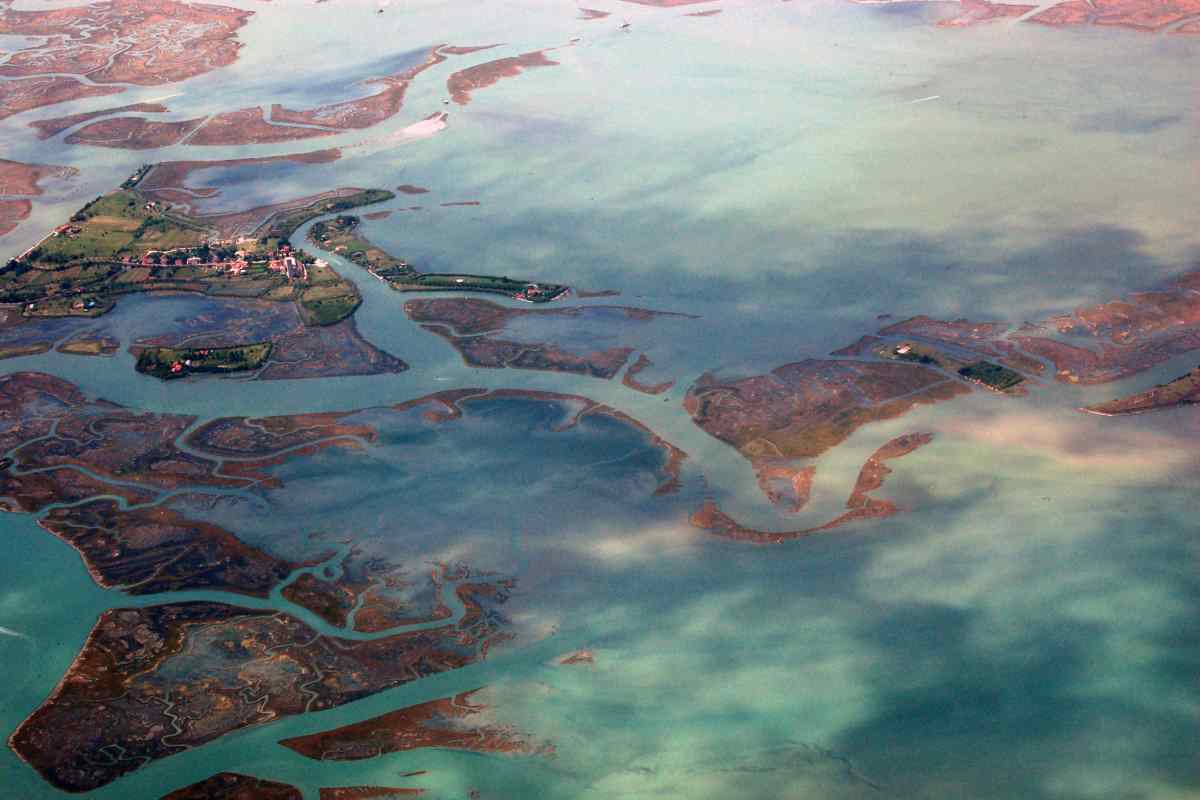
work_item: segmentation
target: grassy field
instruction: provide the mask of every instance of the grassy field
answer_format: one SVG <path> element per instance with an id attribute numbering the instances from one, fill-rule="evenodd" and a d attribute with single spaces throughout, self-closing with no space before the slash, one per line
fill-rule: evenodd
<path id="1" fill-rule="evenodd" d="M 111 340 L 103 339 L 81 339 L 65 342 L 56 348 L 59 353 L 93 356 L 110 355 L 116 351 L 117 347 L 115 340 Z"/>
<path id="2" fill-rule="evenodd" d="M 138 192 L 131 190 L 119 190 L 92 201 L 70 218 L 68 231 L 46 238 L 28 258 L 34 263 L 63 264 L 80 260 L 102 260 L 139 256 L 146 251 L 199 246 L 212 232 L 199 222 L 163 211 L 157 204 L 148 209 L 146 199 Z"/>
<path id="3" fill-rule="evenodd" d="M 37 304 L 39 314 L 94 316 L 111 308 L 110 295 L 168 287 L 213 277 L 200 268 L 181 266 L 133 266 L 123 263 L 126 258 L 137 264 L 146 253 L 184 248 L 204 248 L 213 232 L 199 221 L 169 212 L 132 189 L 122 189 L 92 200 L 22 258 L 12 260 L 0 273 L 0 300 Z M 76 299 L 98 299 L 96 307 L 74 308 Z"/>
<path id="4" fill-rule="evenodd" d="M 967 379 L 984 385 L 1001 392 L 1006 392 L 1022 383 L 1025 379 L 1021 374 L 1000 365 L 985 361 L 978 361 L 959 369 L 958 374 Z"/>
<path id="5" fill-rule="evenodd" d="M 306 324 L 313 325 L 328 325 L 336 323 L 352 315 L 361 302 L 357 288 L 334 270 L 321 262 L 307 265 L 308 278 L 299 295 L 298 306 Z"/>
<path id="6" fill-rule="evenodd" d="M 263 299 L 274 301 L 285 301 L 294 299 L 296 291 L 294 287 L 289 284 L 285 284 L 272 289 L 263 295 Z"/>
<path id="7" fill-rule="evenodd" d="M 360 303 L 360 298 L 356 295 L 339 295 L 339 296 L 321 299 L 301 299 L 300 306 L 306 324 L 320 326 L 335 324 L 352 315 Z"/>
<path id="8" fill-rule="evenodd" d="M 69 316 L 98 317 L 110 310 L 113 306 L 111 299 L 104 297 L 81 295 L 69 297 L 59 297 L 51 298 L 32 304 L 32 308 L 26 308 L 23 314 L 28 317 L 65 317 Z"/>

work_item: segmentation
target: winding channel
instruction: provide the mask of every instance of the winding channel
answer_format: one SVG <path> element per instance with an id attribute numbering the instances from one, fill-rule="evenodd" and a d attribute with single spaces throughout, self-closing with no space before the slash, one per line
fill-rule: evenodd
<path id="1" fill-rule="evenodd" d="M 264 456 L 218 458 L 186 445 L 184 437 L 213 418 L 232 416 L 258 417 L 321 411 L 345 411 L 377 407 L 447 389 L 474 386 L 486 389 L 513 388 L 583 395 L 627 414 L 689 453 L 684 472 L 700 465 L 712 486 L 732 487 L 727 511 L 735 515 L 764 507 L 750 464 L 731 447 L 701 431 L 679 406 L 694 375 L 680 375 L 676 386 L 663 395 L 649 396 L 624 388 L 618 380 L 606 381 L 558 373 L 480 369 L 467 366 L 448 343 L 411 323 L 401 308 L 402 297 L 361 268 L 333 254 L 321 254 L 358 287 L 364 301 L 354 319 L 364 339 L 406 360 L 411 369 L 394 375 L 321 379 L 319 384 L 205 380 L 164 384 L 136 373 L 125 345 L 113 359 L 84 358 L 52 352 L 8 360 L 7 370 L 42 370 L 74 382 L 83 392 L 140 410 L 197 417 L 176 440 L 181 451 L 218 462 L 259 459 Z M 533 672 L 547 659 L 586 641 L 578 631 L 568 631 L 484 662 L 426 678 L 324 711 L 298 715 L 223 737 L 191 752 L 153 763 L 92 794 L 96 798 L 157 797 L 164 785 L 203 779 L 217 766 L 253 765 L 267 777 L 290 780 L 314 798 L 314 786 L 356 782 L 360 767 L 353 763 L 311 762 L 275 746 L 279 739 L 320 731 L 481 685 L 500 676 Z M 131 596 L 115 590 L 104 594 L 103 604 L 142 607 L 188 601 L 213 602 L 294 616 L 319 634 L 349 641 L 365 641 L 459 624 L 466 611 L 451 581 L 442 579 L 439 590 L 451 616 L 368 633 L 353 632 L 353 612 L 344 627 L 334 625 L 283 597 L 283 591 L 304 574 L 339 573 L 350 545 L 342 545 L 324 562 L 295 569 L 263 599 L 212 590 L 190 590 Z M 858 433 L 838 449 L 837 460 L 844 468 L 822 460 L 820 487 L 851 482 L 866 455 L 891 435 L 886 424 Z M 250 488 L 203 487 L 166 491 L 130 482 L 114 481 L 79 466 L 65 465 L 34 469 L 29 472 L 69 468 L 107 484 L 153 493 L 157 504 L 179 494 L 235 495 L 263 502 Z M 910 427 L 935 415 L 924 408 L 905 418 Z M 414 756 L 388 756 L 388 765 L 417 764 Z M 123 498 L 101 494 L 77 502 L 111 498 L 123 507 L 130 507 Z M 276 455 L 312 445 L 311 441 L 277 451 Z M 436 756 L 421 753 L 420 767 L 427 766 Z M 309 226 L 302 227 L 292 241 L 302 242 Z M 977 392 L 977 402 L 994 402 L 986 393 Z M 10 457 L 36 438 L 5 453 Z M 138 303 L 135 298 L 122 298 L 121 305 Z M 825 514 L 814 497 L 813 512 Z M 56 425 L 39 440 L 56 435 Z M 48 505 L 42 513 L 67 504 Z"/>
<path id="2" fill-rule="evenodd" d="M 333 625 L 308 609 L 287 599 L 283 592 L 305 574 L 335 580 L 342 576 L 342 564 L 350 554 L 350 544 L 340 543 L 332 555 L 318 563 L 296 569 L 274 587 L 266 599 L 230 592 L 207 590 L 183 590 L 130 596 L 125 606 L 146 607 L 165 603 L 198 602 L 221 603 L 259 610 L 286 613 L 301 620 L 320 634 L 355 641 L 370 641 L 402 634 L 457 625 L 466 614 L 466 608 L 454 588 L 466 578 L 450 579 L 439 565 L 436 580 L 440 603 L 451 610 L 450 616 L 396 626 L 367 634 L 354 629 L 355 616 L 362 605 L 365 592 L 360 595 L 344 626 Z M 66 470 L 74 471 L 100 483 L 155 495 L 153 500 L 135 504 L 116 494 L 102 493 L 71 501 L 48 504 L 33 516 L 39 521 L 56 509 L 76 507 L 99 500 L 112 500 L 123 510 L 158 506 L 175 497 L 190 495 L 238 496 L 260 505 L 266 504 L 262 498 L 246 490 L 204 486 L 184 487 L 167 491 L 145 484 L 109 478 L 81 465 L 69 464 L 24 469 L 14 464 L 8 469 L 19 476 Z M 58 438 L 59 419 L 53 419 L 48 433 L 17 445 L 4 453 L 5 458 L 16 460 L 21 449 L 41 441 Z M 273 452 L 273 456 L 321 443 L 350 437 L 341 436 L 293 446 Z M 257 460 L 260 456 L 241 458 L 219 459 L 213 476 L 221 476 L 221 468 L 226 460 Z M 201 450 L 186 447 L 186 452 L 213 460 Z M 194 421 L 178 438 L 177 444 L 198 425 Z"/>
<path id="3" fill-rule="evenodd" d="M 698 477 L 703 463 L 703 484 L 721 492 L 723 510 L 749 523 L 790 526 L 802 524 L 804 518 L 820 519 L 843 502 L 860 466 L 874 449 L 895 434 L 886 422 L 862 428 L 838 448 L 837 459 L 823 458 L 811 501 L 801 515 L 785 515 L 770 506 L 757 490 L 752 466 L 735 449 L 702 431 L 681 408 L 687 389 L 704 369 L 698 364 L 662 365 L 676 367 L 676 385 L 661 395 L 647 395 L 625 388 L 619 380 L 604 380 L 554 372 L 470 367 L 446 340 L 422 330 L 402 310 L 403 297 L 360 266 L 324 250 L 320 254 L 357 287 L 363 301 L 353 319 L 363 339 L 409 363 L 409 370 L 396 374 L 320 378 L 320 391 L 306 391 L 304 381 L 237 381 L 235 391 L 221 379 L 165 383 L 136 373 L 127 346 L 135 336 L 139 307 L 159 299 L 122 298 L 111 333 L 124 341 L 112 359 L 90 358 L 50 352 L 7 360 L 9 370 L 42 370 L 70 381 L 87 393 L 139 410 L 197 416 L 193 428 L 217 417 L 239 416 L 250 418 L 329 411 L 367 410 L 453 388 L 508 389 L 581 395 L 630 416 L 690 455 L 683 463 L 684 481 Z M 1042 398 L 1029 398 L 1044 408 L 1061 402 L 1067 410 L 1077 405 L 1080 390 L 1046 381 Z M 1129 386 L 1145 384 L 1179 368 L 1173 363 L 1097 390 L 1116 395 Z M 925 424 L 936 415 L 917 411 L 906 416 L 903 425 Z M 325 216 L 303 225 L 291 238 L 295 246 L 304 246 L 309 228 Z M 985 391 L 951 401 L 956 404 L 992 402 Z M 404 203 L 402 198 L 372 207 L 375 211 Z M 577 301 L 581 305 L 604 304 L 609 298 Z M 178 441 L 182 451 L 211 458 Z M 454 297 L 455 293 L 426 293 L 422 297 Z"/>

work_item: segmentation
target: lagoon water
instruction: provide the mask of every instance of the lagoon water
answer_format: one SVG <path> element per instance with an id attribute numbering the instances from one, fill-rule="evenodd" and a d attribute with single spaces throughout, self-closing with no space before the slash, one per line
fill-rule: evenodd
<path id="1" fill-rule="evenodd" d="M 111 360 L 52 353 L 0 362 L 0 371 L 46 370 L 114 403 L 204 417 L 376 408 L 462 385 L 582 394 L 627 413 L 688 453 L 679 494 L 654 497 L 664 454 L 643 435 L 602 417 L 556 433 L 560 410 L 527 400 L 467 404 L 464 418 L 437 427 L 379 410 L 380 443 L 279 466 L 283 491 L 205 507 L 203 513 L 288 558 L 318 529 L 411 564 L 456 557 L 519 580 L 508 612 L 519 635 L 483 662 L 323 712 L 292 717 L 160 760 L 88 796 L 148 799 L 226 769 L 293 783 L 314 799 L 319 787 L 364 784 L 421 786 L 431 797 L 542 798 L 1186 798 L 1199 796 L 1200 648 L 1197 525 L 1199 415 L 1192 408 L 1124 420 L 1081 415 L 1076 406 L 1152 385 L 1195 366 L 1185 358 L 1112 386 L 1084 390 L 1045 384 L 1020 402 L 982 392 L 862 429 L 820 461 L 811 506 L 798 516 L 768 506 L 741 456 L 692 425 L 679 403 L 700 374 L 746 375 L 843 346 L 880 325 L 878 314 L 1028 321 L 1144 287 L 1196 265 L 1199 254 L 1196 84 L 1200 39 L 1091 28 L 1070 31 L 1009 22 L 954 31 L 932 25 L 949 11 L 937 4 L 867 7 L 829 1 L 726 0 L 718 17 L 685 17 L 682 10 L 597 1 L 614 16 L 585 23 L 574 5 L 519 0 L 469 6 L 445 0 L 228 3 L 255 11 L 235 65 L 186 82 L 53 107 L 0 121 L 4 158 L 79 167 L 78 178 L 52 186 L 27 222 L 0 242 L 0 257 L 18 254 L 80 205 L 149 160 L 222 159 L 344 147 L 335 163 L 196 172 L 195 182 L 223 190 L 205 209 L 240 208 L 337 186 L 429 186 L 379 208 L 423 207 L 363 224 L 368 237 L 423 269 L 518 275 L 622 294 L 578 303 L 634 306 L 696 315 L 646 323 L 597 314 L 601 345 L 630 344 L 655 358 L 645 380 L 677 379 L 672 390 L 652 398 L 607 381 L 558 374 L 468 368 L 449 344 L 406 320 L 400 296 L 349 262 L 330 259 L 364 294 L 355 322 L 365 339 L 411 364 L 403 374 L 284 382 L 205 380 L 164 384 L 134 373 L 127 345 L 204 309 L 199 298 L 128 298 L 98 323 L 124 345 Z M 403 113 L 376 128 L 289 145 L 112 151 L 33 139 L 27 121 L 171 95 L 169 120 L 277 101 L 293 107 L 330 101 L 354 79 L 405 68 L 436 43 L 504 46 L 450 59 L 414 80 Z M 95 586 L 74 552 L 21 514 L 1 517 L 0 622 L 0 725 L 7 734 L 52 691 L 103 609 L 172 599 L 131 597 Z M 360 762 L 312 762 L 276 742 L 482 685 L 493 716 L 557 747 L 554 756 L 510 757 L 422 749 Z M 687 515 L 707 494 L 744 522 L 784 529 L 818 524 L 838 512 L 865 458 L 892 436 L 931 430 L 935 443 L 898 461 L 882 493 L 910 511 L 894 518 L 766 548 L 713 539 L 688 526 Z M 446 105 L 445 76 L 468 65 L 551 46 L 555 65 L 477 91 L 468 106 Z M 6 749 L 0 756 L 0 795 L 22 799 L 60 796 Z M 579 330 L 565 321 L 523 319 L 512 330 L 578 344 Z M 405 126 L 445 109 L 449 127 L 428 139 L 397 135 Z M 594 666 L 556 666 L 557 657 L 586 646 Z"/>

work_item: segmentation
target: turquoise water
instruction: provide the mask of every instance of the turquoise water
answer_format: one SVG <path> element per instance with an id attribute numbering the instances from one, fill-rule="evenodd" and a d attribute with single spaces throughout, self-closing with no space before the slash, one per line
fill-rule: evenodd
<path id="1" fill-rule="evenodd" d="M 820 460 L 811 507 L 793 516 L 767 506 L 744 459 L 694 426 L 678 407 L 689 384 L 708 369 L 739 376 L 827 352 L 879 327 L 878 314 L 1033 320 L 1148 285 L 1196 264 L 1196 88 L 1200 43 L 1181 37 L 1001 24 L 960 31 L 937 30 L 938 6 L 879 9 L 832 2 L 725 2 L 714 19 L 626 4 L 590 4 L 614 12 L 606 21 L 580 22 L 575 6 L 521 1 L 466 7 L 443 1 L 334 3 L 233 3 L 255 11 L 236 65 L 189 81 L 44 109 L 0 122 L 4 158 L 79 166 L 82 174 L 39 197 L 33 217 L 0 243 L 5 259 L 148 159 L 220 159 L 344 147 L 336 163 L 195 172 L 194 184 L 220 187 L 219 210 L 342 186 L 429 186 L 379 208 L 424 207 L 363 224 L 366 235 L 424 269 L 493 272 L 623 292 L 579 304 L 636 306 L 694 314 L 695 320 L 520 320 L 511 330 L 523 336 L 633 346 L 656 361 L 643 380 L 678 379 L 665 395 L 645 397 L 612 381 L 465 366 L 452 347 L 406 320 L 400 296 L 352 265 L 331 258 L 361 288 L 360 333 L 413 367 L 398 375 L 264 383 L 206 380 L 164 384 L 136 374 L 125 346 L 203 313 L 207 299 L 131 298 L 96 323 L 124 344 L 112 359 L 49 354 L 0 362 L 0 370 L 46 370 L 116 403 L 207 418 L 379 407 L 462 385 L 582 393 L 631 415 L 689 453 L 679 495 L 653 497 L 663 454 L 642 435 L 601 417 L 555 434 L 561 411 L 528 400 L 469 405 L 465 418 L 438 426 L 378 410 L 361 415 L 382 426 L 381 442 L 361 452 L 332 450 L 275 469 L 285 487 L 257 503 L 206 506 L 203 513 L 282 555 L 311 555 L 307 532 L 327 529 L 407 565 L 453 556 L 519 580 L 506 610 L 520 636 L 482 662 L 323 712 L 284 719 L 154 763 L 90 796 L 147 799 L 226 769 L 294 783 L 312 799 L 321 785 L 420 785 L 436 797 L 631 798 L 1186 798 L 1200 794 L 1194 739 L 1200 709 L 1195 507 L 1199 421 L 1194 408 L 1123 420 L 1081 415 L 1074 407 L 1150 386 L 1196 366 L 1189 356 L 1107 388 L 1041 387 L 1021 401 L 981 392 L 863 429 Z M 276 101 L 294 107 L 333 101 L 349 80 L 413 64 L 428 45 L 504 43 L 502 48 L 449 59 L 413 82 L 403 113 L 376 128 L 290 145 L 114 151 L 35 141 L 27 120 L 165 97 L 175 119 Z M 2 694 L 0 725 L 9 732 L 53 689 L 103 609 L 157 601 L 97 588 L 74 553 L 24 515 L 4 515 L 0 595 Z M 312 762 L 275 743 L 482 685 L 493 716 L 556 746 L 555 755 L 517 758 L 422 750 L 343 764 Z M 784 529 L 819 524 L 839 512 L 864 459 L 890 437 L 932 430 L 935 443 L 898 461 L 881 494 L 912 510 L 895 518 L 767 549 L 714 540 L 688 527 L 685 516 L 707 492 L 742 521 Z M 567 44 L 551 56 L 559 62 L 476 92 L 469 106 L 443 105 L 448 73 L 496 57 Z M 6 797 L 53 797 L 57 794 L 5 749 L 0 767 Z M 406 125 L 445 109 L 449 128 L 427 139 L 393 138 Z M 556 666 L 557 658 L 584 646 L 595 651 L 595 666 Z"/>

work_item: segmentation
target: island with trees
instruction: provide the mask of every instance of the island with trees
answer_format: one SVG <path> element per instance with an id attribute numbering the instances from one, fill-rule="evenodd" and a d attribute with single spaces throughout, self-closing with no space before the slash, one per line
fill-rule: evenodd
<path id="1" fill-rule="evenodd" d="M 137 371 L 164 380 L 186 377 L 195 372 L 229 373 L 255 370 L 264 366 L 273 346 L 270 342 L 252 344 L 222 348 L 185 348 L 151 347 L 141 350 L 136 365 Z"/>

